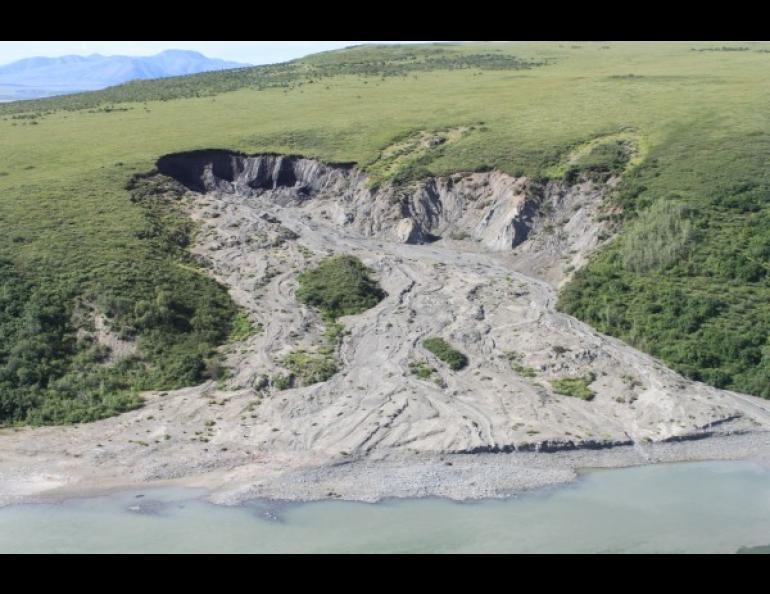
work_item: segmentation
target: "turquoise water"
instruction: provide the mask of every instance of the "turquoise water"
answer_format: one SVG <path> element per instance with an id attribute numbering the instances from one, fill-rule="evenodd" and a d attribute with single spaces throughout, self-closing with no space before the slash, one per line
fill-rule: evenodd
<path id="1" fill-rule="evenodd" d="M 460 503 L 438 499 L 392 500 L 376 504 L 335 501 L 300 504 L 284 504 L 260 501 L 229 509 L 201 502 L 199 491 L 147 490 L 50 505 L 22 505 L 0 509 L 0 553 L 27 552 L 164 552 L 175 553 L 202 552 L 467 552 L 732 552 L 770 544 L 770 471 L 749 463 L 717 462 L 662 465 L 590 472 L 574 484 L 537 491 L 510 499 Z"/>

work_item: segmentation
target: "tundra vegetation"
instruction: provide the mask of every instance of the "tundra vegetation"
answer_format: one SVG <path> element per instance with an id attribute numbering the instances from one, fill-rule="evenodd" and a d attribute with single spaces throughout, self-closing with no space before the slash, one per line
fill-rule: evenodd
<path id="1" fill-rule="evenodd" d="M 596 394 L 588 387 L 596 378 L 592 373 L 584 377 L 572 378 L 565 378 L 555 379 L 550 381 L 552 387 L 555 393 L 588 401 L 592 400 Z"/>
<path id="2" fill-rule="evenodd" d="M 376 172 L 385 148 L 425 130 L 468 130 L 459 137 L 397 164 L 379 183 L 406 183 L 423 176 L 493 168 L 539 180 L 602 180 L 623 173 L 607 205 L 621 233 L 563 289 L 559 308 L 660 358 L 691 379 L 770 398 L 770 121 L 765 117 L 770 86 L 770 44 L 600 43 L 516 42 L 349 48 L 278 65 L 126 84 L 99 92 L 0 104 L 0 424 L 85 422 L 138 406 L 140 390 L 181 387 L 205 380 L 216 368 L 217 345 L 245 335 L 245 327 L 225 289 L 214 282 L 186 252 L 196 229 L 176 211 L 177 186 L 151 187 L 134 175 L 149 172 L 163 154 L 213 146 L 248 152 L 282 152 L 353 163 Z M 133 356 L 112 362 L 103 345 L 79 338 L 78 303 L 105 317 L 111 331 L 138 346 Z M 328 302 L 332 312 L 343 312 L 347 304 Z"/>
<path id="3" fill-rule="evenodd" d="M 359 314 L 374 306 L 384 298 L 385 294 L 371 275 L 371 271 L 357 258 L 347 255 L 327 257 L 316 266 L 299 274 L 296 296 L 299 301 L 320 311 L 325 327 L 323 334 L 326 343 L 315 352 L 298 349 L 281 358 L 280 365 L 289 371 L 289 375 L 280 375 L 274 378 L 273 385 L 280 390 L 296 386 L 304 386 L 326 381 L 340 369 L 335 353 L 344 335 L 344 326 L 336 320 L 340 316 Z"/>
<path id="4" fill-rule="evenodd" d="M 468 357 L 454 348 L 442 338 L 434 337 L 426 339 L 422 342 L 423 347 L 432 353 L 442 361 L 448 365 L 451 369 L 456 371 L 465 368 L 468 364 Z"/>
<path id="5" fill-rule="evenodd" d="M 428 361 L 420 360 L 418 361 L 411 361 L 408 366 L 410 373 L 418 378 L 424 380 L 428 380 L 438 371 L 434 368 L 429 366 L 427 362 Z"/>
<path id="6" fill-rule="evenodd" d="M 531 367 L 526 366 L 522 364 L 522 356 L 520 353 L 512 352 L 505 352 L 503 355 L 509 362 L 514 371 L 523 377 L 529 378 L 533 378 L 537 376 L 537 370 Z"/>
<path id="7" fill-rule="evenodd" d="M 359 314 L 375 305 L 384 298 L 385 294 L 371 275 L 371 271 L 357 258 L 347 255 L 340 255 L 324 259 L 317 266 L 299 274 L 296 296 L 299 301 L 320 310 L 325 319 L 334 320 L 342 316 Z"/>

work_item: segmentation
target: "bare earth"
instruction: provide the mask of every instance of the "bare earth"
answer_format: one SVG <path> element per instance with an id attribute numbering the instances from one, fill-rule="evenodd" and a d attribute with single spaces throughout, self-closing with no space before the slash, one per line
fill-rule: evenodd
<path id="1" fill-rule="evenodd" d="M 120 488 L 166 484 L 206 487 L 215 502 L 232 503 L 255 497 L 304 500 L 331 497 L 370 501 L 393 496 L 491 497 L 575 479 L 577 469 L 685 460 L 742 459 L 770 460 L 770 402 L 685 380 L 656 360 L 555 310 L 558 288 L 607 237 L 600 216 L 605 189 L 592 186 L 536 188 L 530 181 L 493 172 L 460 175 L 415 185 L 405 193 L 388 187 L 371 193 L 361 172 L 302 159 L 223 157 L 230 165 L 214 165 L 204 155 L 160 169 L 193 187 L 181 204 L 202 225 L 194 250 L 263 330 L 227 350 L 227 364 L 233 371 L 229 379 L 167 393 L 149 393 L 143 409 L 88 425 L 0 431 L 0 504 L 56 498 Z M 388 297 L 366 313 L 341 319 L 348 333 L 336 354 L 342 370 L 326 382 L 282 391 L 268 385 L 283 355 L 300 348 L 312 352 L 323 344 L 321 318 L 295 300 L 296 274 L 331 253 L 354 254 L 372 269 Z M 469 367 L 454 373 L 420 346 L 422 339 L 438 335 L 469 356 Z M 591 401 L 555 394 L 550 380 L 590 376 Z M 436 370 L 427 380 L 416 377 L 408 367 L 418 361 Z"/>

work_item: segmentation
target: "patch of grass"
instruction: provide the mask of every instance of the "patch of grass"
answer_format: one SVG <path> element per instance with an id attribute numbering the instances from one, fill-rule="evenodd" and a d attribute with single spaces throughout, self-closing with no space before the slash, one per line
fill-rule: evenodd
<path id="1" fill-rule="evenodd" d="M 344 325 L 334 320 L 326 319 L 325 322 L 325 328 L 323 334 L 323 336 L 329 346 L 335 348 L 341 344 L 345 333 L 345 329 Z"/>
<path id="2" fill-rule="evenodd" d="M 216 374 L 212 378 L 217 380 L 216 385 L 217 389 L 221 391 L 225 391 L 227 384 L 227 380 L 232 377 L 232 371 L 228 368 L 220 367 Z"/>
<path id="3" fill-rule="evenodd" d="M 613 176 L 618 176 L 631 169 L 643 161 L 647 153 L 648 145 L 644 138 L 632 129 L 621 128 L 619 131 L 603 132 L 588 140 L 582 140 L 567 148 L 562 155 L 558 157 L 556 163 L 546 168 L 543 173 L 545 178 L 560 179 L 569 184 L 589 180 L 602 183 Z"/>
<path id="4" fill-rule="evenodd" d="M 275 374 L 271 379 L 271 384 L 276 390 L 281 391 L 289 389 L 294 386 L 294 376 L 290 374 Z"/>
<path id="5" fill-rule="evenodd" d="M 596 181 L 606 181 L 610 176 L 622 174 L 629 160 L 633 150 L 627 141 L 616 139 L 611 139 L 591 145 L 588 151 L 573 161 L 568 167 L 563 176 L 564 181 L 571 184 L 582 178 L 590 179 Z"/>
<path id="6" fill-rule="evenodd" d="M 376 159 L 365 165 L 370 177 L 369 184 L 372 191 L 389 182 L 399 185 L 404 185 L 409 182 L 431 176 L 427 167 L 431 162 L 443 155 L 448 145 L 457 142 L 467 135 L 473 133 L 476 127 L 459 127 L 454 129 L 434 130 L 422 130 L 396 138 L 386 147 L 382 150 Z"/>
<path id="7" fill-rule="evenodd" d="M 326 381 L 338 372 L 338 364 L 333 354 L 313 353 L 302 350 L 297 350 L 281 358 L 281 365 L 290 371 L 296 385 L 306 386 Z"/>
<path id="8" fill-rule="evenodd" d="M 435 337 L 423 340 L 421 345 L 445 363 L 453 370 L 457 371 L 462 369 L 468 365 L 468 358 L 462 353 L 454 348 L 441 338 Z"/>
<path id="9" fill-rule="evenodd" d="M 429 380 L 436 371 L 436 369 L 429 366 L 427 362 L 423 360 L 419 361 L 411 361 L 408 366 L 411 374 L 423 380 Z"/>
<path id="10" fill-rule="evenodd" d="M 587 376 L 578 378 L 566 378 L 551 380 L 550 383 L 555 393 L 577 398 L 588 401 L 592 400 L 596 394 L 588 386 L 596 379 L 592 373 Z"/>
<path id="11" fill-rule="evenodd" d="M 376 305 L 385 297 L 385 293 L 371 277 L 371 271 L 356 258 L 348 255 L 340 255 L 326 258 L 317 266 L 298 275 L 299 288 L 296 293 L 297 299 L 301 302 L 317 308 L 330 319 L 335 319 L 341 316 L 358 314 Z"/>
<path id="12" fill-rule="evenodd" d="M 503 355 L 510 363 L 511 367 L 515 372 L 523 377 L 529 378 L 533 378 L 537 376 L 537 370 L 531 367 L 525 366 L 521 363 L 522 355 L 515 352 L 507 352 Z"/>
<path id="13" fill-rule="evenodd" d="M 257 333 L 257 328 L 252 325 L 247 313 L 243 312 L 239 312 L 233 319 L 232 324 L 232 328 L 229 337 L 229 342 L 239 342 L 245 340 L 256 333 Z"/>
<path id="14" fill-rule="evenodd" d="M 511 366 L 514 371 L 523 377 L 528 378 L 533 378 L 537 376 L 537 371 L 533 368 L 522 365 L 512 361 Z"/>

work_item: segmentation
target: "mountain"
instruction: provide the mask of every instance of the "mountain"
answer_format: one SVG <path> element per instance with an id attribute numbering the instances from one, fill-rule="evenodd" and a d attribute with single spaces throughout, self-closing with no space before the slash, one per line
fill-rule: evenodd
<path id="1" fill-rule="evenodd" d="M 245 67 L 245 64 L 209 58 L 198 52 L 179 50 L 167 50 L 149 57 L 121 56 L 105 56 L 94 54 L 89 56 L 33 57 L 17 61 L 0 68 L 0 100 L 30 99 L 77 92 L 97 90 L 137 79 L 153 79 L 211 71 Z"/>

